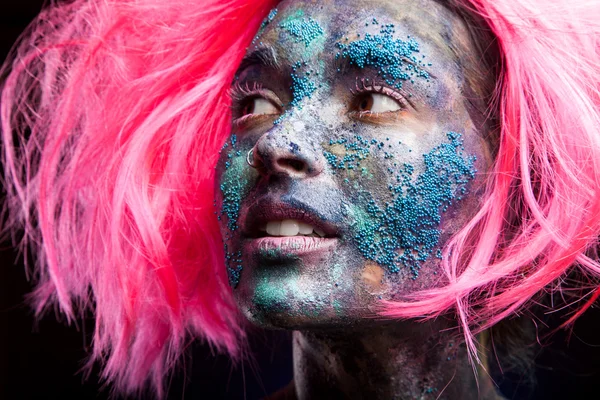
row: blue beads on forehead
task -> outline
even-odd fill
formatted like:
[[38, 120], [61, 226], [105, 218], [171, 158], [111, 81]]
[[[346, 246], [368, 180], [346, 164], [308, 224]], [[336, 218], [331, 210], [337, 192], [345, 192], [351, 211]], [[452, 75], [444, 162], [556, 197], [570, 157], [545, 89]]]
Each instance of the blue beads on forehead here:
[[[348, 59], [351, 65], [355, 65], [360, 68], [370, 67], [375, 68], [384, 81], [391, 86], [400, 89], [403, 82], [418, 77], [429, 79], [429, 74], [424, 70], [425, 64], [422, 60], [423, 56], [417, 57], [420, 50], [418, 42], [411, 37], [406, 40], [394, 39], [395, 28], [393, 24], [381, 25], [379, 34], [372, 35], [368, 33], [361, 39], [347, 43], [337, 42], [336, 47], [340, 50], [335, 57]], [[372, 20], [373, 25], [378, 24], [377, 19]]]
[[311, 43], [313, 41], [325, 33], [317, 21], [311, 18], [304, 18], [300, 19], [292, 19], [282, 23], [279, 26], [292, 36], [296, 42], [303, 42], [307, 48]]

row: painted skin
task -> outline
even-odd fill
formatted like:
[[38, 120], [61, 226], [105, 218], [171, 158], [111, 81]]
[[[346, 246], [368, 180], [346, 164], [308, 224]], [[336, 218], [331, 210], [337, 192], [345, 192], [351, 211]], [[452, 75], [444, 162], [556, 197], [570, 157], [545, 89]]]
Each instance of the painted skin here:
[[[491, 158], [483, 116], [486, 70], [466, 55], [478, 54], [462, 21], [447, 9], [432, 1], [330, 1], [318, 2], [285, 1], [267, 19], [239, 69], [233, 91], [233, 136], [223, 149], [217, 170], [219, 195], [216, 202], [225, 244], [228, 270], [238, 305], [250, 320], [262, 326], [309, 331], [295, 336], [295, 374], [298, 397], [307, 398], [325, 394], [333, 396], [361, 393], [377, 398], [435, 398], [453, 375], [468, 377], [458, 385], [450, 385], [445, 394], [458, 399], [476, 389], [463, 347], [449, 345], [456, 334], [443, 331], [456, 323], [448, 320], [422, 324], [374, 321], [380, 300], [396, 300], [418, 290], [444, 284], [437, 257], [445, 242], [475, 214]], [[325, 237], [272, 238], [260, 230], [268, 220], [301, 219], [323, 231]], [[375, 48], [361, 63], [360, 48], [375, 39], [384, 47], [397, 46], [397, 59], [391, 61]], [[360, 363], [357, 348], [367, 352], [378, 367], [374, 377]], [[400, 363], [410, 379], [390, 379]], [[430, 354], [427, 359], [409, 355], [408, 346]], [[403, 225], [411, 228], [408, 240]], [[364, 350], [374, 346], [384, 351]], [[452, 360], [452, 369], [442, 361]]]

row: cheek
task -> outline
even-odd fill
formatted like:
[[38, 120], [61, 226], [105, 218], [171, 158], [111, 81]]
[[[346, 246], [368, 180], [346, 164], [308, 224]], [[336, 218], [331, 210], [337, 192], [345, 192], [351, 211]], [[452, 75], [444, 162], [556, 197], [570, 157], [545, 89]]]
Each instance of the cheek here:
[[224, 244], [225, 261], [230, 283], [235, 288], [238, 284], [242, 268], [242, 251], [234, 246], [235, 239], [240, 236], [240, 228], [238, 224], [240, 216], [240, 207], [242, 202], [249, 194], [254, 184], [255, 177], [248, 165], [246, 159], [247, 151], [243, 145], [238, 142], [235, 134], [230, 139], [223, 147], [217, 170], [217, 183], [215, 204], [216, 208], [215, 212], [219, 223]]
[[237, 142], [237, 138], [234, 134], [224, 146], [222, 150], [218, 169], [217, 190], [221, 203], [220, 211], [218, 209], [218, 219], [227, 221], [227, 228], [232, 234], [238, 230], [239, 211], [242, 199], [246, 197], [251, 187], [251, 176], [246, 159], [246, 154]]
[[[327, 160], [351, 199], [345, 209], [351, 230], [349, 234], [351, 241], [363, 258], [380, 266], [387, 272], [417, 279], [422, 266], [427, 260], [441, 256], [440, 236], [442, 232], [443, 218], [450, 207], [462, 202], [475, 175], [475, 157], [464, 152], [462, 135], [450, 132], [431, 151], [418, 157], [409, 156], [405, 147], [399, 143], [391, 145], [390, 140], [365, 139], [357, 136], [350, 140], [333, 141], [326, 152]], [[366, 268], [361, 275], [366, 282], [377, 281], [373, 268]]]

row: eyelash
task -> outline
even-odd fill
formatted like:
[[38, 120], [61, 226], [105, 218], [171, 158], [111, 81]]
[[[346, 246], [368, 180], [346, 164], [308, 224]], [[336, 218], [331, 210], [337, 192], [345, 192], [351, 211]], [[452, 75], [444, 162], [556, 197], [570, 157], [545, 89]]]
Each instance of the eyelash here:
[[241, 107], [244, 102], [257, 97], [262, 97], [268, 100], [274, 100], [269, 94], [263, 87], [259, 82], [253, 82], [252, 86], [247, 82], [243, 85], [237, 81], [232, 87], [230, 93], [234, 110], [239, 112], [242, 107]]
[[[356, 80], [354, 89], [350, 89], [350, 91], [354, 97], [352, 101], [354, 106], [359, 98], [357, 97], [362, 94], [375, 93], [383, 94], [395, 100], [400, 106], [402, 110], [408, 109], [408, 103], [403, 95], [394, 90], [387, 87], [382, 84], [376, 85], [372, 79], [364, 78], [357, 78]], [[359, 117], [376, 114], [396, 113], [396, 111], [391, 111], [380, 113], [374, 113], [370, 111], [352, 111]]]
[[244, 84], [237, 82], [231, 87], [230, 96], [232, 100], [232, 110], [234, 118], [234, 125], [242, 127], [241, 126], [250, 120], [256, 118], [265, 117], [265, 115], [252, 115], [254, 114], [240, 115], [247, 102], [257, 98], [263, 98], [271, 102], [275, 106], [281, 108], [283, 107], [279, 100], [271, 91], [264, 89], [261, 83], [257, 82], [253, 82], [251, 87], [249, 81]]

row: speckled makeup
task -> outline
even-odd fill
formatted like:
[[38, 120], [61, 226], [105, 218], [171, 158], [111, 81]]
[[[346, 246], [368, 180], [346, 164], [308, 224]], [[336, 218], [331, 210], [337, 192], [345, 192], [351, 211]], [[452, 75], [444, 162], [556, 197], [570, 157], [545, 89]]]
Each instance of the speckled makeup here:
[[418, 290], [444, 284], [439, 263], [444, 245], [476, 212], [491, 156], [483, 134], [481, 89], [468, 79], [465, 65], [471, 62], [460, 55], [473, 53], [462, 22], [443, 6], [431, 1], [387, 1], [332, 0], [319, 2], [285, 1], [264, 22], [239, 69], [232, 89], [233, 107], [232, 136], [224, 146], [217, 169], [219, 195], [215, 203], [225, 244], [227, 270], [238, 304], [249, 319], [261, 325], [297, 329], [364, 323], [365, 317], [374, 316], [381, 299], [396, 299]]

